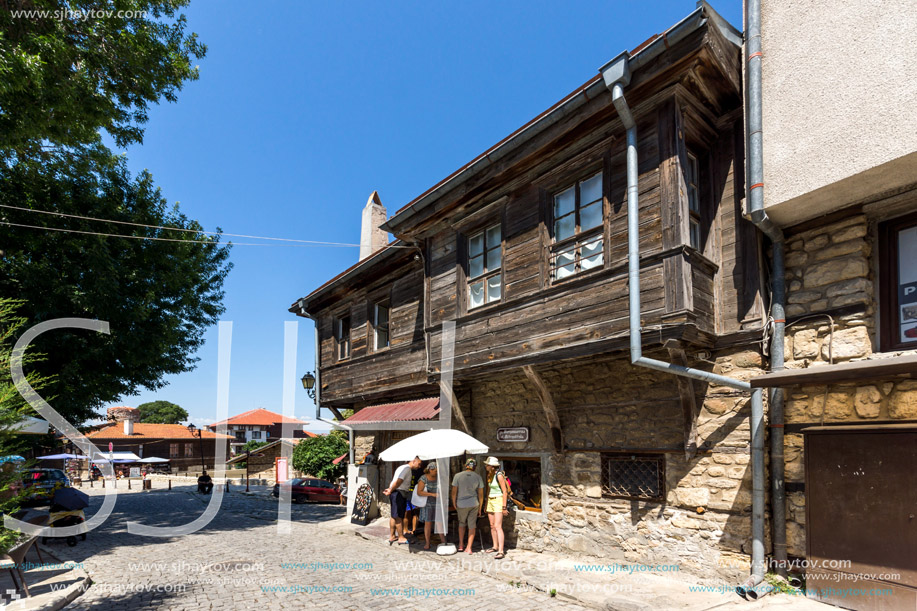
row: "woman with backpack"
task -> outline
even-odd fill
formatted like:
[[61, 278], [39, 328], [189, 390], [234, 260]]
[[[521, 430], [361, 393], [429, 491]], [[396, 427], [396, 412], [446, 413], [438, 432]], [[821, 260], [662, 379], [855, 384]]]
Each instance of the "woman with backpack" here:
[[509, 491], [505, 475], [502, 470], [498, 470], [501, 464], [497, 458], [490, 456], [484, 462], [486, 468], [488, 497], [486, 508], [491, 530], [493, 545], [487, 552], [496, 552], [495, 560], [505, 558], [504, 547], [503, 517], [508, 514]]

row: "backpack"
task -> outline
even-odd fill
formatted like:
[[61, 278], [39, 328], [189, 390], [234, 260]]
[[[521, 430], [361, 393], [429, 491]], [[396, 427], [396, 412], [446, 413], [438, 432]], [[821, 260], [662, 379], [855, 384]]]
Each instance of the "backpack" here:
[[501, 475], [504, 477], [504, 481], [506, 485], [507, 493], [507, 510], [512, 510], [516, 508], [515, 503], [516, 502], [513, 497], [511, 482], [506, 473], [502, 471], [498, 471], [495, 476]]

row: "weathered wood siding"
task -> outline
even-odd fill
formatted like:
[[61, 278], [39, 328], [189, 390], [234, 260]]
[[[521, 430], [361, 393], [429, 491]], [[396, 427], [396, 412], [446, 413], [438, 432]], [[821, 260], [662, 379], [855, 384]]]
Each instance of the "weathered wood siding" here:
[[[411, 262], [396, 270], [362, 286], [354, 287], [336, 307], [323, 310], [319, 316], [321, 356], [320, 378], [323, 402], [332, 402], [356, 396], [373, 394], [411, 386], [426, 382], [422, 295], [424, 283], [423, 271], [420, 262]], [[370, 310], [373, 304], [384, 298], [390, 299], [390, 347], [377, 352], [371, 351], [372, 331], [370, 320]], [[333, 318], [346, 312], [350, 313], [352, 323], [352, 340], [351, 358], [336, 362], [333, 330]]]

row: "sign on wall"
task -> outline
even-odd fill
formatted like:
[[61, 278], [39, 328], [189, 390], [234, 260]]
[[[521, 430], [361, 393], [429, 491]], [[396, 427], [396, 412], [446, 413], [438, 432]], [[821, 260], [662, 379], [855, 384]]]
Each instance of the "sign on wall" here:
[[130, 477], [133, 478], [139, 478], [141, 475], [141, 471], [140, 467], [131, 467], [130, 470]]
[[917, 340], [917, 227], [912, 227], [898, 232], [898, 277], [897, 282], [899, 314], [899, 330], [901, 342], [912, 342]]
[[528, 442], [530, 438], [530, 431], [529, 427], [502, 427], [497, 429], [497, 442], [506, 442], [521, 443]]
[[288, 465], [288, 459], [285, 457], [277, 457], [275, 464], [275, 481], [278, 483], [286, 482], [289, 478]]

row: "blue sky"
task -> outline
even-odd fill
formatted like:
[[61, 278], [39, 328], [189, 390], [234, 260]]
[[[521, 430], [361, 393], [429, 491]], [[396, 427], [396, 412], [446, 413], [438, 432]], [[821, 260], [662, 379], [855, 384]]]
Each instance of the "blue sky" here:
[[[694, 1], [517, 2], [271, 2], [266, 4], [194, 0], [186, 12], [190, 26], [209, 48], [200, 65], [200, 80], [187, 85], [176, 103], [152, 108], [143, 145], [126, 149], [132, 171], [150, 170], [166, 198], [210, 230], [358, 244], [361, 210], [371, 192], [377, 189], [390, 214], [593, 76], [604, 62], [675, 24], [695, 8]], [[355, 262], [359, 249], [276, 246], [237, 246], [230, 255], [235, 267], [227, 279], [224, 320], [233, 321], [230, 415], [258, 407], [282, 411], [283, 321], [299, 320], [298, 375], [314, 367], [312, 323], [286, 312], [291, 303]], [[216, 327], [208, 332], [197, 370], [168, 378], [167, 388], [122, 399], [118, 404], [134, 405], [162, 398], [187, 408], [195, 425], [213, 423], [216, 409]], [[741, 1], [733, 0], [713, 5], [732, 24], [741, 26]], [[296, 416], [311, 419], [315, 407], [301, 387], [296, 393]]]

